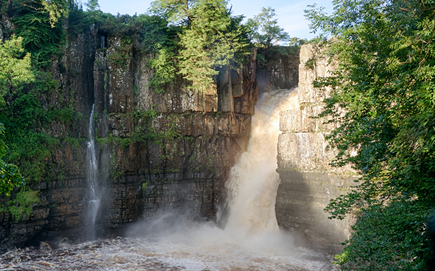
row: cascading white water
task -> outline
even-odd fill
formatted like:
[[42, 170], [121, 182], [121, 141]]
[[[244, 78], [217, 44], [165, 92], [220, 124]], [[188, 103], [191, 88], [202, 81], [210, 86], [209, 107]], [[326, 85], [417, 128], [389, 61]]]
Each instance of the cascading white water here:
[[87, 220], [85, 224], [87, 228], [86, 231], [86, 239], [94, 240], [96, 236], [96, 220], [100, 205], [100, 191], [98, 181], [98, 162], [96, 156], [95, 142], [94, 135], [94, 118], [95, 104], [93, 104], [90, 116], [89, 123], [89, 129], [88, 134], [89, 140], [87, 143], [86, 161], [87, 163], [87, 180], [89, 188], [87, 202], [88, 200], [87, 215]]
[[275, 214], [275, 203], [279, 180], [279, 176], [276, 171], [277, 165], [277, 147], [279, 131], [279, 111], [294, 109], [298, 105], [297, 96], [288, 91], [277, 91], [272, 93], [265, 93], [261, 98], [256, 106], [256, 111], [252, 121], [252, 127], [251, 136], [247, 151], [243, 154], [237, 163], [231, 170], [230, 180], [226, 184], [229, 194], [227, 205], [229, 208], [229, 215], [225, 230], [232, 232], [236, 232], [250, 235], [261, 232], [268, 231], [278, 231], [278, 226]]

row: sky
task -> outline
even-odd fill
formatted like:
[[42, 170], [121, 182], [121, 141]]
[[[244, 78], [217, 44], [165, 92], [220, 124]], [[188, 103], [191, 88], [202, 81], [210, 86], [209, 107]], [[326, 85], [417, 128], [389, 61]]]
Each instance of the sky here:
[[[332, 13], [332, 0], [229, 0], [234, 15], [245, 15], [246, 18], [251, 18], [261, 12], [262, 7], [271, 7], [275, 9], [277, 14], [278, 24], [281, 27], [292, 37], [305, 38], [310, 39], [316, 36], [310, 32], [309, 23], [304, 16], [304, 10], [309, 8], [306, 6], [316, 3], [318, 7], [322, 6], [326, 8], [327, 13]], [[100, 9], [104, 12], [107, 12], [116, 15], [117, 13], [134, 15], [135, 13], [142, 14], [146, 12], [150, 6], [151, 0], [99, 0]], [[82, 0], [84, 5], [88, 0]]]

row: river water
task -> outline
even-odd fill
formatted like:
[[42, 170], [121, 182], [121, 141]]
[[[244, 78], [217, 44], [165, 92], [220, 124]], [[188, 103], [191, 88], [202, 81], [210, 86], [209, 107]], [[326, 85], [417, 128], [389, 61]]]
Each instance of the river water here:
[[37, 248], [15, 249], [3, 255], [0, 262], [0, 269], [9, 270], [320, 270], [334, 270], [330, 256], [315, 252], [298, 245], [291, 234], [279, 230], [274, 209], [277, 190], [279, 182], [279, 176], [276, 172], [277, 143], [279, 131], [279, 112], [297, 107], [297, 95], [289, 91], [279, 91], [272, 94], [265, 93], [257, 103], [255, 116], [253, 117], [251, 137], [247, 150], [232, 169], [226, 185], [229, 195], [225, 206], [226, 214], [217, 216], [225, 220], [224, 227], [219, 227], [213, 223], [200, 223], [169, 219], [169, 214], [150, 224], [138, 224], [134, 227], [135, 237], [128, 237], [93, 241], [74, 245], [64, 241], [59, 243], [59, 248], [52, 250], [47, 244]]

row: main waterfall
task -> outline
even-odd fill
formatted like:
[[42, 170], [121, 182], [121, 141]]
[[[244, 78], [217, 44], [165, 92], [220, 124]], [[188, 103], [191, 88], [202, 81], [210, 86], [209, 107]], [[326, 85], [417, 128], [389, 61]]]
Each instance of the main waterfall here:
[[291, 94], [297, 92], [281, 91], [277, 91], [272, 93], [265, 93], [261, 98], [256, 106], [256, 111], [252, 121], [252, 127], [251, 136], [247, 151], [243, 153], [236, 165], [232, 168], [230, 179], [226, 184], [229, 194], [227, 201], [227, 208], [229, 212], [228, 220], [225, 227], [225, 231], [247, 234], [251, 234], [260, 233], [266, 231], [278, 231], [278, 227], [275, 212], [275, 202], [277, 190], [279, 183], [279, 176], [276, 172], [277, 164], [277, 146], [279, 131], [279, 112], [285, 110], [294, 109], [297, 105], [297, 96]]

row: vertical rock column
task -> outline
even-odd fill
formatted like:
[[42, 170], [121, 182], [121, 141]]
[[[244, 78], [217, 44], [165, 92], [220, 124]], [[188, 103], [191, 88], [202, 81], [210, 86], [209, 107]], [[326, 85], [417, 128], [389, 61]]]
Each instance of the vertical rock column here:
[[278, 148], [278, 171], [281, 181], [278, 191], [276, 205], [277, 220], [280, 227], [302, 236], [310, 247], [336, 253], [342, 249], [340, 243], [345, 241], [349, 235], [349, 220], [328, 220], [328, 214], [323, 211], [330, 200], [349, 190], [356, 174], [349, 167], [341, 168], [333, 168], [329, 164], [334, 158], [336, 154], [335, 150], [326, 151], [327, 142], [325, 138], [329, 131], [335, 128], [334, 124], [323, 124], [327, 120], [320, 118], [316, 119], [311, 117], [316, 116], [323, 111], [323, 101], [330, 93], [331, 89], [321, 90], [313, 88], [313, 81], [318, 77], [329, 76], [329, 72], [334, 69], [334, 63], [329, 63], [326, 58], [322, 58], [321, 52], [315, 47], [311, 45], [306, 45], [301, 48], [300, 57], [298, 99], [300, 107], [293, 110], [280, 112], [280, 129], [283, 133], [279, 135]]

